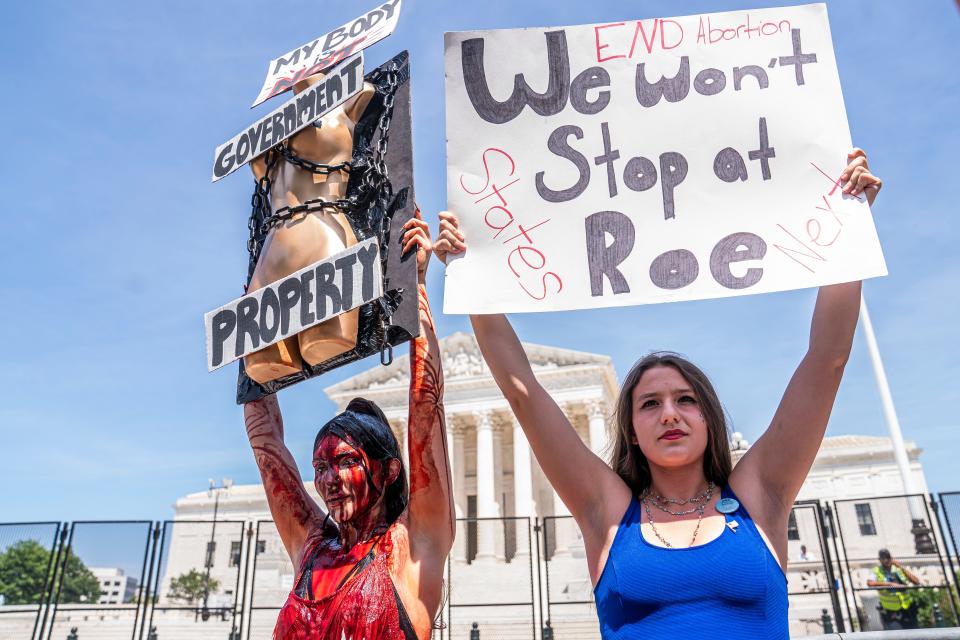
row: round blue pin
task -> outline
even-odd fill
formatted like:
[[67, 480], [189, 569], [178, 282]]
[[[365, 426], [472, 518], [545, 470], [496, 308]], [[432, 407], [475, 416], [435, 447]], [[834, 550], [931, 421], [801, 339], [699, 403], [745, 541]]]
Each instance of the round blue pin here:
[[717, 511], [724, 514], [729, 514], [735, 512], [740, 506], [738, 500], [731, 498], [723, 498], [717, 502], [716, 507]]

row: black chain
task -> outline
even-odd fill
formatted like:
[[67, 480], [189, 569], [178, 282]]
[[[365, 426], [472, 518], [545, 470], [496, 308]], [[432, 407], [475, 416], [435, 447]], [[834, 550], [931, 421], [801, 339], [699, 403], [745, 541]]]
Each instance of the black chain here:
[[304, 170], [314, 174], [329, 175], [332, 173], [341, 172], [349, 174], [352, 166], [351, 162], [347, 161], [337, 164], [328, 164], [316, 163], [296, 155], [294, 151], [285, 143], [281, 143], [278, 147], [280, 153], [286, 161]]
[[300, 214], [328, 210], [334, 212], [348, 212], [352, 210], [354, 203], [348, 199], [326, 200], [322, 198], [318, 198], [305, 201], [299, 205], [281, 207], [265, 218], [261, 226], [261, 231], [264, 235], [272, 228]]
[[265, 159], [265, 167], [263, 176], [255, 182], [254, 192], [251, 199], [252, 212], [248, 221], [249, 236], [247, 246], [250, 259], [248, 270], [248, 283], [252, 277], [262, 245], [263, 239], [262, 227], [265, 221], [270, 215], [270, 197], [272, 185], [270, 174], [277, 161], [277, 153], [272, 149], [266, 152]]
[[383, 100], [384, 109], [378, 124], [380, 135], [373, 152], [369, 167], [365, 174], [361, 189], [364, 196], [378, 192], [383, 192], [388, 199], [393, 192], [389, 177], [386, 159], [396, 91], [399, 84], [399, 66], [394, 61], [386, 72], [386, 87]]

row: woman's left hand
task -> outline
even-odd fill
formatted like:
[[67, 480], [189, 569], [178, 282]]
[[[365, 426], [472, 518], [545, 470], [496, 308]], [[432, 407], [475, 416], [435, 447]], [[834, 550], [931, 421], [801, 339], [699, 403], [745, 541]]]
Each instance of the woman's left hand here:
[[402, 254], [406, 254], [410, 249], [416, 247], [417, 259], [418, 282], [424, 285], [426, 272], [433, 246], [430, 236], [429, 228], [426, 222], [422, 220], [419, 209], [417, 209], [414, 217], [407, 221], [403, 226], [404, 232], [403, 239]]
[[856, 196], [863, 192], [867, 199], [868, 204], [872, 206], [882, 186], [882, 181], [871, 173], [869, 169], [866, 154], [861, 148], [854, 148], [848, 155], [849, 163], [839, 178], [843, 183], [843, 193]]

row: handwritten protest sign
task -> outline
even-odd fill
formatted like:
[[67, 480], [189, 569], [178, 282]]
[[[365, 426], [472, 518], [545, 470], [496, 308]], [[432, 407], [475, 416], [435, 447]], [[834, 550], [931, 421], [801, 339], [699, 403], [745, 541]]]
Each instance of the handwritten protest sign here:
[[448, 207], [458, 214], [470, 248], [447, 266], [444, 310], [451, 313], [564, 310], [720, 297], [800, 288], [884, 275], [886, 269], [869, 208], [862, 197], [845, 196], [837, 182], [851, 144], [825, 5], [812, 5], [569, 27], [446, 33], [445, 45], [448, 181]]
[[282, 142], [360, 92], [363, 87], [363, 53], [358, 53], [330, 70], [323, 78], [221, 145], [215, 149], [212, 181], [216, 182], [274, 146]]
[[261, 289], [205, 314], [208, 371], [212, 371], [257, 350], [267, 347], [317, 324], [367, 303], [383, 295], [381, 263], [377, 238], [371, 238], [315, 263]]
[[389, 0], [380, 6], [337, 28], [271, 61], [261, 90], [251, 106], [255, 107], [270, 98], [290, 89], [299, 81], [316, 74], [392, 34], [398, 22], [402, 0]]

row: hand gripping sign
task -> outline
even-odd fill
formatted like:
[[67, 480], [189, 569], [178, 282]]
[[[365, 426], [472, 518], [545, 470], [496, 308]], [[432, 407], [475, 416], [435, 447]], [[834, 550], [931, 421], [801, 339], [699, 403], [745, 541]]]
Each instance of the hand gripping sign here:
[[816, 286], [883, 275], [887, 270], [865, 198], [845, 196], [837, 183], [851, 145], [825, 5], [810, 5], [569, 27], [447, 33], [445, 41], [448, 206], [458, 214], [470, 249], [446, 268], [445, 313], [480, 313], [578, 309], [721, 297]]

